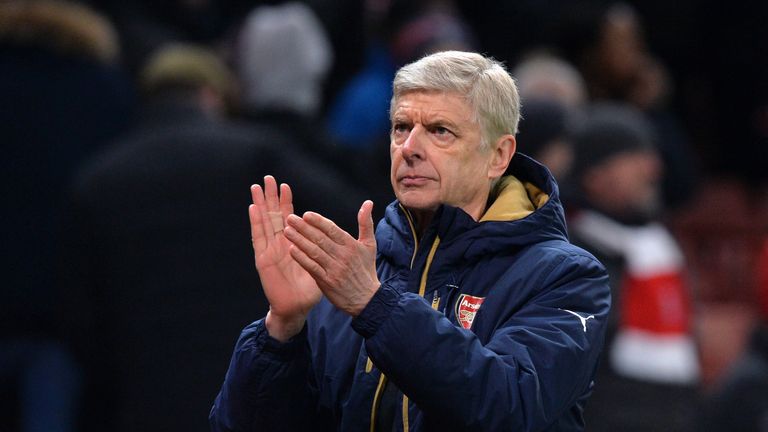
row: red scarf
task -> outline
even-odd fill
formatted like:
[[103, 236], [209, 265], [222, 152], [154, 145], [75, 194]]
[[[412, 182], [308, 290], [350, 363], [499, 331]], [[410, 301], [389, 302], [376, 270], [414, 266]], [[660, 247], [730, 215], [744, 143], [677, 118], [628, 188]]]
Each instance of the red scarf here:
[[677, 243], [665, 227], [657, 223], [651, 223], [641, 226], [625, 226], [597, 212], [583, 211], [570, 224], [574, 232], [603, 254], [622, 257], [626, 263], [620, 287], [621, 304], [614, 306], [614, 312], [619, 314], [619, 328], [610, 350], [611, 365], [617, 373], [637, 379], [657, 382], [685, 384], [696, 382], [699, 375], [699, 364], [696, 347], [691, 332], [692, 313], [690, 292], [684, 274], [684, 258]]

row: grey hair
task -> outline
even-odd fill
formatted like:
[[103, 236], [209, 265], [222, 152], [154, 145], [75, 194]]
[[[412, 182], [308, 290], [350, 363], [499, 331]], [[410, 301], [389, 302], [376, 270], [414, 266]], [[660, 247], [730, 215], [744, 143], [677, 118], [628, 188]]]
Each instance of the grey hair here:
[[505, 134], [516, 134], [520, 117], [520, 99], [515, 81], [501, 63], [491, 58], [475, 53], [456, 51], [443, 51], [422, 58], [399, 69], [393, 81], [393, 95], [390, 105], [390, 117], [394, 111], [398, 99], [406, 93], [417, 91], [431, 91], [456, 93], [464, 96], [474, 111], [482, 131], [481, 148], [488, 148], [493, 141]]

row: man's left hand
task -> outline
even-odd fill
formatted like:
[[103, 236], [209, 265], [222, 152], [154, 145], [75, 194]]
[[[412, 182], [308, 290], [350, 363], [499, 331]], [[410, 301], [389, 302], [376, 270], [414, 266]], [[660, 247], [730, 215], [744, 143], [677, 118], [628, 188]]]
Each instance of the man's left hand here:
[[356, 239], [340, 228], [332, 221], [314, 212], [307, 212], [301, 217], [294, 215], [288, 217], [284, 235], [292, 244], [290, 252], [293, 257], [314, 279], [327, 298], [338, 308], [353, 316], [357, 316], [368, 303], [380, 286], [376, 271], [376, 244], [372, 216], [373, 202], [368, 200], [363, 203], [358, 214], [359, 237]]

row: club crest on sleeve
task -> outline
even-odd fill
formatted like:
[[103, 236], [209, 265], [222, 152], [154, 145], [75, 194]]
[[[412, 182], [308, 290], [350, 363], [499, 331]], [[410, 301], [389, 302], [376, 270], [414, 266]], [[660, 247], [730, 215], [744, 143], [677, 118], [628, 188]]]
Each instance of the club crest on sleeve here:
[[478, 297], [465, 294], [460, 294], [457, 301], [456, 306], [455, 314], [458, 321], [461, 326], [466, 329], [470, 329], [477, 313], [485, 298], [486, 297]]

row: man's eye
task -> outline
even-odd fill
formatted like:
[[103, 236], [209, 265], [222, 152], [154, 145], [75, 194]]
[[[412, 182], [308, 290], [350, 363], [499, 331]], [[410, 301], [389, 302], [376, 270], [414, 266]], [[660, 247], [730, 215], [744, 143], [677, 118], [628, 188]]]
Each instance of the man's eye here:
[[444, 127], [440, 126], [436, 126], [432, 128], [431, 132], [435, 135], [439, 137], [445, 137], [452, 136], [453, 132], [450, 130]]
[[397, 123], [393, 125], [392, 129], [393, 133], [399, 134], [403, 133], [407, 133], [409, 129], [407, 125], [402, 123]]

